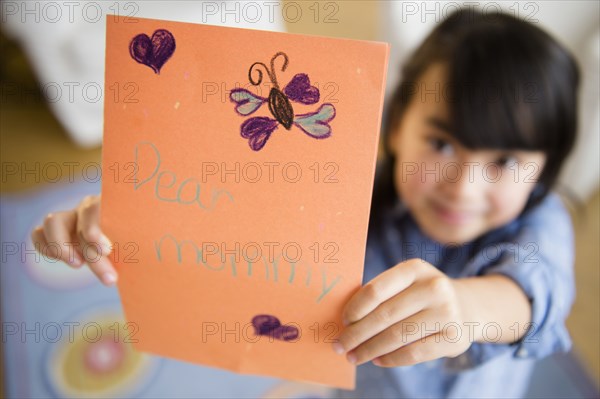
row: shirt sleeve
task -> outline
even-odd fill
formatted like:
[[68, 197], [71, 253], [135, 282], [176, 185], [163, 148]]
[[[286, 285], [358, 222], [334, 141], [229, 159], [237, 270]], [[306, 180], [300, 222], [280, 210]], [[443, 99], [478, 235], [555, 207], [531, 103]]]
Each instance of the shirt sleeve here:
[[529, 326], [514, 325], [514, 330], [510, 333], [518, 334], [517, 328], [528, 332], [519, 340], [510, 344], [498, 344], [492, 342], [496, 335], [495, 326], [489, 326], [485, 335], [489, 342], [483, 343], [473, 343], [466, 352], [454, 358], [448, 358], [446, 364], [447, 368], [460, 370], [475, 367], [497, 356], [510, 352], [514, 358], [542, 358], [556, 352], [566, 352], [571, 348], [572, 342], [565, 322], [575, 299], [574, 258], [574, 234], [569, 214], [556, 194], [550, 194], [537, 208], [530, 211], [528, 215], [523, 216], [522, 224], [512, 242], [505, 242], [483, 249], [491, 254], [497, 253], [497, 260], [487, 267], [481, 270], [480, 275], [500, 274], [512, 279], [521, 287], [531, 303], [532, 320]]

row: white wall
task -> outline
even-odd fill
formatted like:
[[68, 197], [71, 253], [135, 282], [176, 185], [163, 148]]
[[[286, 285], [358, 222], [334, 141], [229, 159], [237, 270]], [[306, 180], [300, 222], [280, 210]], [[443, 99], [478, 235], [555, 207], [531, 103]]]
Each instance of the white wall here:
[[[107, 14], [131, 15], [135, 17], [150, 18], [277, 31], [283, 30], [282, 11], [275, 12], [276, 2], [272, 1], [254, 0], [250, 6], [241, 1], [157, 1], [151, 0], [119, 1], [82, 1], [0, 1], [1, 22], [4, 32], [21, 43], [32, 65], [42, 88], [46, 88], [50, 99], [57, 98], [57, 86], [63, 91], [59, 100], [49, 101], [50, 107], [73, 140], [82, 147], [94, 147], [101, 144], [103, 124], [103, 98], [95, 102], [95, 87], [104, 88], [105, 30], [105, 19]], [[81, 95], [69, 96], [69, 90], [76, 89], [80, 92], [88, 84], [88, 99]]]

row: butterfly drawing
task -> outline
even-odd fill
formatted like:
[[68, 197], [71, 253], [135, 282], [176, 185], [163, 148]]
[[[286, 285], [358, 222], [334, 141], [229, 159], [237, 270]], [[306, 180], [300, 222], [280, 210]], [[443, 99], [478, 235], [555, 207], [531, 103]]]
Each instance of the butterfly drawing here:
[[[295, 115], [291, 101], [309, 106], [318, 103], [320, 96], [319, 88], [311, 86], [308, 74], [300, 73], [295, 75], [282, 91], [277, 80], [275, 68], [275, 60], [279, 57], [283, 57], [284, 61], [280, 71], [284, 72], [288, 65], [288, 56], [282, 52], [278, 52], [272, 57], [269, 69], [263, 62], [255, 62], [249, 69], [248, 77], [251, 84], [257, 86], [261, 84], [263, 79], [263, 72], [259, 67], [264, 68], [273, 86], [267, 98], [255, 94], [243, 88], [237, 88], [230, 91], [230, 100], [236, 104], [235, 110], [239, 115], [246, 116], [251, 115], [266, 102], [273, 118], [261, 116], [253, 117], [244, 121], [241, 126], [241, 136], [248, 141], [250, 148], [255, 151], [261, 150], [273, 133], [280, 125], [289, 131], [294, 126], [299, 128], [310, 137], [317, 139], [322, 139], [330, 137], [332, 131], [329, 122], [335, 118], [335, 107], [329, 103], [324, 103], [314, 112]], [[254, 79], [253, 75], [255, 71], [259, 79]]]

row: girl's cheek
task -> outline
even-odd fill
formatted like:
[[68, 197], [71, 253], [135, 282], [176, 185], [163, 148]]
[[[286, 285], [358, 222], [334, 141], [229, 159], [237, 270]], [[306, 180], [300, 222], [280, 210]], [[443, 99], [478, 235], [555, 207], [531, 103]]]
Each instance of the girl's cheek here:
[[423, 168], [421, 172], [418, 176], [415, 176], [411, 187], [415, 190], [419, 192], [426, 192], [432, 189], [439, 183], [441, 178], [442, 178], [438, 172], [434, 172], [433, 169], [431, 170]]
[[527, 200], [529, 193], [529, 189], [521, 182], [516, 182], [513, 178], [503, 179], [493, 184], [490, 192], [489, 199], [493, 213], [494, 224], [501, 225], [509, 222], [518, 216], [523, 209]]
[[435, 189], [441, 178], [439, 171], [439, 159], [421, 148], [417, 146], [407, 147], [402, 154], [403, 161], [396, 164], [395, 176], [397, 191], [402, 200], [408, 205], [418, 202], [431, 191]]
[[421, 161], [419, 164], [419, 172], [414, 177], [412, 188], [421, 192], [425, 192], [433, 189], [437, 185], [443, 182], [445, 178], [443, 171], [444, 159], [439, 157], [433, 156], [429, 154], [421, 154]]
[[419, 167], [415, 162], [404, 162], [406, 163], [396, 165], [395, 178], [397, 193], [404, 203], [410, 206], [419, 196], [423, 189], [424, 184], [423, 184]]
[[437, 174], [426, 171], [422, 164], [420, 165], [417, 173], [405, 177], [406, 182], [404, 185], [405, 190], [407, 195], [416, 200], [417, 200], [424, 196], [428, 195], [429, 192], [433, 190], [436, 185], [439, 178]]

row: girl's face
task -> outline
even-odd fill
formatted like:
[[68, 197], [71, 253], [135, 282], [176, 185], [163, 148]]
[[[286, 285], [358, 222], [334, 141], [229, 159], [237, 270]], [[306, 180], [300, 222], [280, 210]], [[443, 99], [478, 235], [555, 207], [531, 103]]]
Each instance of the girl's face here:
[[464, 244], [495, 228], [502, 226], [517, 217], [523, 209], [544, 166], [546, 157], [544, 152], [492, 150], [471, 150], [461, 145], [452, 135], [448, 127], [449, 115], [448, 107], [442, 94], [445, 80], [443, 65], [436, 64], [429, 67], [417, 85], [417, 89], [396, 130], [390, 136], [390, 147], [397, 158], [394, 175], [396, 191], [425, 234], [441, 244]]

